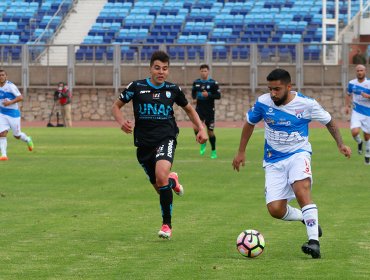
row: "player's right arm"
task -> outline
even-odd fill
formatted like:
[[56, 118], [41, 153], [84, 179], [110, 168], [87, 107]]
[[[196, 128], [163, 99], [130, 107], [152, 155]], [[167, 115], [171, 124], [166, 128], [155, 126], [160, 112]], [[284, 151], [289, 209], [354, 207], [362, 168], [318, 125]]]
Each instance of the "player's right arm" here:
[[132, 121], [125, 119], [124, 116], [123, 111], [122, 113], [121, 109], [126, 103], [123, 102], [119, 99], [118, 99], [113, 103], [112, 108], [112, 113], [116, 121], [120, 126], [121, 130], [128, 134], [131, 134], [133, 130], [133, 126]]
[[245, 122], [242, 132], [238, 151], [232, 162], [233, 169], [239, 172], [240, 165], [244, 166], [245, 164], [245, 155], [246, 147], [252, 134], [254, 130], [255, 125], [250, 124], [249, 122]]

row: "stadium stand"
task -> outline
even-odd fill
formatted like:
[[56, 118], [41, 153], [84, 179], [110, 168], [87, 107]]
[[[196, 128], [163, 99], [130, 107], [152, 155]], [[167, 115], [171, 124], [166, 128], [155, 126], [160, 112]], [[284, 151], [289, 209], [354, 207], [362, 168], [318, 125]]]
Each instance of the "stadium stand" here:
[[[48, 43], [51, 38], [57, 29], [61, 26], [64, 16], [68, 13], [72, 6], [73, 2], [72, 0], [14, 0], [2, 0], [0, 4], [0, 44], [9, 44], [15, 46], [10, 46], [0, 47], [0, 53], [2, 61], [7, 61], [8, 57], [12, 59], [12, 61], [19, 60], [21, 51], [21, 44], [28, 44], [39, 43], [43, 44]], [[39, 53], [42, 49], [38, 48]]]
[[[121, 44], [121, 57], [125, 60], [134, 60], [139, 54], [143, 60], [162, 44], [169, 45], [167, 49], [174, 59], [204, 59], [205, 44], [213, 45], [213, 58], [222, 60], [229, 56], [235, 59], [248, 59], [250, 51], [250, 44], [258, 44], [258, 49], [262, 60], [272, 57], [279, 57], [283, 60], [292, 61], [295, 56], [294, 44], [301, 43], [308, 44], [304, 48], [305, 59], [319, 60], [321, 49], [316, 45], [322, 42], [322, 0], [307, 1], [301, 0], [253, 0], [249, 1], [233, 0], [228, 1], [218, 0], [108, 0], [76, 52], [76, 59], [81, 62], [95, 60], [113, 60], [113, 44]], [[65, 16], [70, 10], [73, 4], [73, 0], [2, 0], [0, 4], [0, 44], [14, 44], [14, 46], [4, 48], [0, 47], [2, 58], [12, 55], [13, 60], [19, 58], [20, 48], [17, 44], [47, 44], [61, 25]], [[348, 23], [347, 2], [343, 1], [339, 11], [340, 22], [343, 27]], [[351, 13], [352, 18], [360, 9], [359, 0], [352, 0]], [[327, 17], [334, 17], [334, 1], [327, 1]], [[327, 39], [333, 38], [335, 34], [334, 27], [327, 27]]]
[[[230, 53], [233, 59], [248, 59], [250, 47], [245, 44], [257, 43], [262, 59], [275, 56], [292, 61], [295, 56], [295, 48], [293, 44], [299, 43], [312, 44], [304, 48], [305, 59], [316, 60], [320, 58], [321, 48], [314, 45], [322, 41], [322, 1], [284, 0], [247, 1], [191, 0], [177, 1], [173, 0], [163, 1], [144, 0], [128, 1], [109, 0], [101, 12], [83, 44], [104, 43], [116, 43], [125, 44], [121, 49], [121, 56], [130, 59], [135, 59], [134, 54], [140, 51], [142, 59], [148, 57], [153, 50], [158, 49], [158, 44], [176, 44], [168, 47], [169, 54], [176, 59], [187, 59], [204, 58], [204, 44], [208, 43], [213, 45], [213, 59], [223, 59]], [[77, 59], [88, 60], [88, 56], [84, 52], [91, 53], [93, 47], [80, 48]], [[347, 24], [347, 8], [344, 4], [340, 11], [340, 18], [342, 26]], [[329, 18], [334, 16], [334, 2], [328, 2], [327, 14]], [[352, 6], [352, 17], [359, 11], [359, 1], [354, 0]], [[327, 33], [328, 39], [334, 38], [335, 33], [334, 27], [327, 27]], [[112, 49], [107, 48], [105, 55], [107, 59], [112, 59]], [[94, 41], [90, 41], [90, 36], [103, 36]], [[143, 44], [142, 48], [138, 49], [137, 44]]]

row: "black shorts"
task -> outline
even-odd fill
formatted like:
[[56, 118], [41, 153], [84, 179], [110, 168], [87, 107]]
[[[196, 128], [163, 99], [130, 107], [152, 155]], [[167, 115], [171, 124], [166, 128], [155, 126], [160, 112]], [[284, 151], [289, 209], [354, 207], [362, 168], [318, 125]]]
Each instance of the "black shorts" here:
[[196, 110], [198, 114], [201, 121], [204, 122], [207, 127], [207, 129], [213, 131], [215, 127], [215, 115], [214, 111], [210, 112], [204, 112], [203, 110], [199, 110], [198, 107]]
[[152, 184], [156, 184], [155, 170], [156, 162], [160, 160], [168, 160], [171, 164], [173, 163], [175, 151], [177, 143], [176, 139], [170, 138], [171, 139], [166, 139], [161, 142], [158, 146], [152, 147], [137, 147], [137, 157], [138, 161], [143, 168], [149, 179]]

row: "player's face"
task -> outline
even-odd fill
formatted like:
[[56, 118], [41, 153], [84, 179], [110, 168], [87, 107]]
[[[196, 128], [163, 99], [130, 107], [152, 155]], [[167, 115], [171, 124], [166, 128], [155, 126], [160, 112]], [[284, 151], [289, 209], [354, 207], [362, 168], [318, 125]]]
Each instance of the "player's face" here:
[[7, 77], [6, 73], [4, 72], [0, 72], [0, 85], [3, 86], [5, 84]]
[[280, 81], [268, 81], [268, 90], [269, 88], [271, 98], [276, 106], [279, 106], [287, 103], [289, 93], [291, 89], [291, 84], [286, 85], [279, 80]]
[[155, 60], [152, 66], [150, 67], [151, 81], [155, 86], [158, 86], [162, 84], [166, 80], [169, 73], [169, 67], [168, 62], [162, 62], [158, 60]]
[[366, 73], [366, 68], [364, 66], [360, 65], [356, 67], [356, 75], [357, 79], [361, 81], [365, 79]]
[[200, 76], [202, 80], [207, 80], [209, 75], [209, 70], [207, 68], [204, 68], [200, 69]]

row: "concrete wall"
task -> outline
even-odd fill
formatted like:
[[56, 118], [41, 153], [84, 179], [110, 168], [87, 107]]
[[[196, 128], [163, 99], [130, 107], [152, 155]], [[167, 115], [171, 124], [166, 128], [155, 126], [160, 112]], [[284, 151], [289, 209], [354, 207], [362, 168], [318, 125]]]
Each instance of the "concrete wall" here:
[[[77, 121], [81, 120], [86, 121], [113, 120], [111, 113], [111, 108], [112, 104], [118, 95], [113, 89], [97, 88], [78, 88], [73, 91], [72, 111], [73, 115], [73, 120]], [[234, 88], [221, 85], [222, 95], [222, 99], [216, 102], [216, 120], [223, 121], [238, 121], [244, 119], [246, 111], [254, 104], [256, 97], [265, 92], [261, 88], [256, 95], [252, 94], [249, 88], [243, 87]], [[22, 116], [24, 120], [31, 121], [48, 121], [53, 105], [53, 90], [44, 87], [42, 88], [33, 88], [28, 90], [22, 105]], [[318, 101], [337, 119], [346, 120], [344, 113], [344, 101], [343, 92], [338, 89], [327, 89], [324, 91], [320, 88], [306, 88], [303, 93], [308, 96], [315, 98]], [[177, 121], [187, 120], [182, 109], [176, 107], [175, 112]], [[128, 117], [133, 118], [132, 113], [132, 105], [131, 103], [124, 107], [124, 112]], [[184, 90], [189, 101], [191, 100], [191, 89], [185, 86]], [[61, 108], [57, 104], [55, 114]]]

